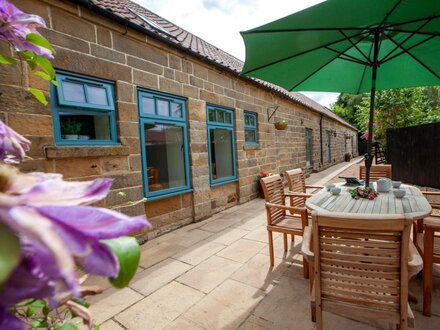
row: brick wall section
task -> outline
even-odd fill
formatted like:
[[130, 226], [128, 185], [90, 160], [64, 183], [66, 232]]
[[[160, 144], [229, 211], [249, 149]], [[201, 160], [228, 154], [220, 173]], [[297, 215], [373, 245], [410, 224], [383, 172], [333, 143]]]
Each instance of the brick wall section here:
[[[46, 19], [48, 29], [42, 32], [55, 47], [57, 54], [53, 64], [58, 69], [115, 81], [118, 131], [121, 147], [56, 147], [54, 143], [51, 107], [44, 107], [33, 99], [23, 88], [34, 87], [42, 89], [49, 99], [49, 86], [43, 81], [28, 74], [27, 69], [4, 65], [0, 74], [0, 101], [2, 105], [0, 116], [9, 125], [32, 141], [32, 148], [29, 154], [32, 158], [19, 166], [24, 171], [42, 171], [63, 173], [66, 178], [74, 180], [88, 180], [103, 176], [115, 179], [112, 190], [108, 197], [98, 205], [114, 208], [130, 215], [146, 214], [154, 228], [147, 234], [141, 234], [147, 239], [187, 223], [204, 219], [221, 210], [257, 197], [256, 177], [260, 171], [279, 173], [295, 167], [305, 168], [305, 128], [313, 128], [313, 167], [306, 170], [320, 170], [329, 166], [324, 149], [324, 163], [320, 164], [319, 126], [320, 114], [252, 83], [220, 70], [150, 37], [95, 14], [84, 8], [66, 1], [52, 0], [12, 0], [14, 4], [26, 12], [36, 13]], [[128, 200], [138, 200], [143, 198], [140, 148], [136, 94], [137, 86], [187, 97], [191, 173], [193, 192], [133, 206], [125, 205]], [[206, 103], [233, 108], [235, 112], [237, 165], [238, 181], [212, 188], [209, 182], [208, 150], [206, 124]], [[336, 163], [344, 160], [344, 135], [357, 135], [354, 130], [324, 116], [323, 125], [323, 138], [326, 130], [336, 131], [336, 137], [332, 136], [332, 159]], [[243, 111], [252, 111], [258, 113], [258, 129], [259, 145], [251, 147], [244, 145]], [[286, 119], [290, 125], [286, 131], [274, 130], [273, 119]], [[269, 123], [267, 107], [280, 106]], [[0, 52], [11, 54], [10, 50], [2, 44]], [[119, 190], [127, 193], [125, 199], [118, 195]]]

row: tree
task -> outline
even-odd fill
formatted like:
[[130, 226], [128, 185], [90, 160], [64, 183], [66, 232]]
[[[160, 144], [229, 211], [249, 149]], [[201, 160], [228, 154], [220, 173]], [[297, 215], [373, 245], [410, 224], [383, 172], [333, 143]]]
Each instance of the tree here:
[[[440, 115], [438, 87], [420, 87], [416, 88], [388, 90], [376, 92], [374, 124], [374, 140], [379, 141], [382, 145], [386, 146], [386, 130], [389, 128], [397, 128], [418, 125], [440, 121]], [[359, 130], [363, 132], [368, 130], [368, 125], [370, 102], [369, 97], [364, 97], [355, 114], [355, 121]]]

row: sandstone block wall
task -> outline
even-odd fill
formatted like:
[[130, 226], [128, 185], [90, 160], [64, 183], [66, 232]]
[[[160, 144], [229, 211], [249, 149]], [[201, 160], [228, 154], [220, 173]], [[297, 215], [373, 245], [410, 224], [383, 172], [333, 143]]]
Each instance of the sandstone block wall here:
[[[36, 171], [57, 172], [72, 180], [88, 180], [103, 176], [114, 178], [111, 194], [99, 205], [116, 209], [130, 215], [146, 214], [153, 226], [152, 230], [143, 237], [149, 238], [187, 223], [200, 220], [231, 206], [257, 197], [256, 177], [260, 171], [279, 173], [291, 168], [302, 167], [308, 172], [322, 170], [330, 165], [323, 150], [324, 163], [321, 163], [320, 134], [320, 114], [273, 92], [202, 61], [177, 49], [101, 16], [68, 1], [50, 0], [11, 0], [15, 5], [24, 11], [40, 15], [45, 19], [48, 26], [42, 33], [54, 46], [57, 52], [53, 65], [57, 69], [109, 80], [115, 82], [117, 121], [120, 146], [59, 147], [54, 142], [51, 105], [44, 107], [33, 99], [25, 89], [29, 87], [41, 88], [50, 100], [50, 86], [28, 72], [26, 67], [3, 66], [0, 75], [0, 118], [12, 127], [32, 141], [31, 159], [19, 166], [24, 171]], [[136, 94], [139, 87], [186, 97], [190, 152], [190, 169], [193, 192], [136, 205], [126, 205], [127, 201], [143, 199], [142, 180], [141, 150], [139, 137], [137, 99]], [[215, 187], [210, 187], [209, 176], [206, 113], [206, 103], [233, 108], [235, 112], [235, 132], [238, 181]], [[324, 140], [326, 130], [332, 131], [332, 163], [338, 163], [344, 160], [346, 136], [356, 136], [356, 131], [324, 116], [322, 122]], [[258, 146], [245, 145], [243, 116], [244, 110], [258, 113]], [[313, 166], [306, 169], [305, 128], [313, 129]], [[274, 128], [273, 120], [288, 120], [288, 130], [279, 131]], [[11, 50], [2, 43], [0, 53], [11, 54]], [[269, 115], [273, 106], [279, 107], [269, 123]], [[350, 143], [347, 151], [356, 156], [357, 145], [353, 151]], [[119, 196], [118, 191], [126, 192], [126, 199]]]

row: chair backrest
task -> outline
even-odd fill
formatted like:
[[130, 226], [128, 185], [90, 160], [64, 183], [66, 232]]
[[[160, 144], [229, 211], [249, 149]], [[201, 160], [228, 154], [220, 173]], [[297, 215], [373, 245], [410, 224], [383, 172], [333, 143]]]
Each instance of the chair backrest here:
[[[370, 171], [370, 181], [376, 181], [380, 178], [387, 178], [392, 179], [392, 166], [390, 165], [372, 165]], [[360, 167], [359, 174], [359, 178], [362, 179], [366, 179], [366, 166], [362, 165]]]
[[[285, 178], [287, 179], [289, 191], [296, 192], [306, 193], [306, 187], [304, 174], [301, 168], [297, 168], [295, 169], [289, 170], [285, 172]], [[304, 206], [306, 198], [302, 197], [294, 197], [290, 197], [291, 201], [291, 206], [298, 207]]]
[[401, 319], [407, 322], [408, 310], [408, 258], [410, 229], [413, 219], [400, 216], [360, 215], [337, 213], [322, 215], [312, 212], [316, 279], [315, 286], [316, 306], [320, 306], [325, 310], [338, 314], [355, 317], [381, 319], [400, 324]]
[[[263, 190], [265, 201], [269, 203], [285, 205], [285, 199], [284, 186], [280, 175], [273, 175], [261, 179], [261, 182]], [[273, 208], [268, 209], [269, 214], [268, 221], [269, 223], [276, 222], [284, 217], [286, 213], [285, 209]]]

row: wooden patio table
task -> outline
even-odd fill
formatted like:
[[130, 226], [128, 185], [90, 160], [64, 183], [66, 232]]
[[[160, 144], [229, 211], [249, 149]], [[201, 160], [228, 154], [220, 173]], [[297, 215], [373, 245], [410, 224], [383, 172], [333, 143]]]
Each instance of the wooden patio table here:
[[353, 186], [347, 186], [344, 184], [337, 184], [341, 189], [340, 195], [333, 195], [325, 189], [322, 190], [307, 199], [306, 204], [307, 208], [311, 210], [315, 210], [319, 212], [334, 212], [343, 213], [396, 215], [400, 214], [403, 216], [411, 216], [414, 220], [423, 218], [431, 214], [432, 209], [429, 203], [418, 188], [410, 185], [402, 184], [400, 188], [405, 189], [406, 195], [400, 199], [395, 197], [391, 189], [388, 193], [381, 192], [373, 201], [365, 198], [356, 199], [352, 198], [349, 190], [357, 187]]
[[[315, 210], [319, 212], [333, 212], [344, 213], [367, 214], [374, 214], [395, 215], [410, 216], [415, 220], [425, 218], [431, 214], [432, 209], [428, 201], [418, 188], [410, 185], [402, 184], [400, 188], [405, 189], [406, 193], [404, 197], [399, 199], [394, 196], [392, 189], [388, 193], [380, 192], [374, 200], [363, 198], [356, 199], [352, 198], [349, 190], [357, 187], [351, 186], [341, 183], [336, 185], [342, 189], [340, 195], [333, 195], [325, 188], [311, 196], [306, 201], [306, 207], [311, 210]], [[423, 267], [423, 262], [412, 241], [410, 244], [410, 259], [408, 263], [408, 279], [419, 273]], [[305, 253], [306, 260], [313, 265], [313, 257], [309, 256]], [[310, 233], [304, 233], [305, 237], [310, 236], [310, 242], [313, 238], [311, 236], [311, 228], [306, 228]], [[416, 302], [417, 300], [413, 294], [409, 292], [409, 299]], [[313, 250], [309, 252], [313, 255]], [[375, 182], [373, 187], [376, 188]], [[309, 273], [313, 274], [313, 270]]]

